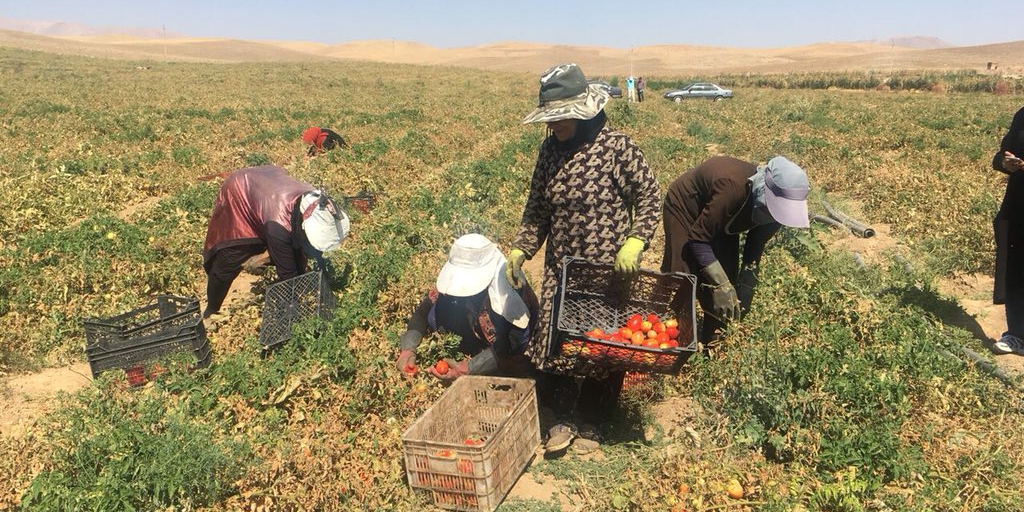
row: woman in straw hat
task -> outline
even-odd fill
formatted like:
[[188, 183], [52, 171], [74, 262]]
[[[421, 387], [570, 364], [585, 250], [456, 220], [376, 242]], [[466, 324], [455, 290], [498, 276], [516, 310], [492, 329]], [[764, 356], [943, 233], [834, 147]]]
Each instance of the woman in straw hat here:
[[[664, 203], [665, 246], [661, 270], [665, 272], [683, 272], [697, 274], [699, 284], [697, 296], [704, 312], [699, 340], [705, 348], [717, 339], [717, 332], [749, 309], [758, 280], [759, 263], [766, 244], [782, 226], [805, 228], [809, 226], [806, 198], [810, 188], [807, 176], [801, 168], [784, 157], [778, 156], [768, 161], [766, 165], [758, 165], [727, 156], [719, 156], [711, 158], [680, 176], [670, 184]], [[739, 233], [747, 232], [742, 253], [739, 244]]]
[[416, 373], [416, 351], [424, 334], [430, 331], [448, 332], [460, 337], [459, 351], [470, 357], [459, 361], [445, 359], [446, 371], [442, 373], [432, 366], [427, 372], [441, 380], [452, 381], [463, 375], [493, 375], [519, 377], [532, 377], [532, 366], [525, 354], [536, 319], [539, 306], [536, 296], [528, 285], [515, 290], [504, 277], [505, 258], [493, 242], [480, 234], [467, 234], [457, 239], [451, 248], [448, 260], [437, 277], [436, 284], [422, 300], [408, 321], [407, 330], [401, 335], [401, 348], [396, 364], [398, 370], [410, 376]]
[[313, 186], [290, 177], [285, 169], [271, 165], [236, 170], [228, 175], [220, 189], [208, 227], [203, 252], [204, 268], [208, 276], [207, 303], [203, 315], [206, 319], [219, 311], [233, 281], [240, 274], [244, 261], [266, 250], [276, 268], [278, 279], [282, 281], [305, 273], [308, 259], [318, 260], [320, 268], [326, 268], [322, 254], [337, 249], [349, 233], [349, 218], [327, 196]]
[[606, 126], [607, 118], [603, 110], [609, 95], [598, 86], [588, 84], [579, 66], [571, 63], [554, 66], [540, 76], [539, 106], [524, 119], [524, 123], [546, 123], [549, 134], [541, 145], [520, 227], [509, 256], [505, 277], [517, 287], [524, 281], [521, 269], [524, 260], [532, 257], [546, 243], [541, 315], [530, 349], [531, 359], [538, 368], [550, 372], [542, 376], [544, 393], [555, 402], [556, 424], [549, 430], [548, 451], [559, 451], [569, 446], [578, 433], [573, 420], [576, 402], [585, 423], [582, 436], [592, 441], [598, 438], [596, 426], [607, 419], [618, 398], [624, 373], [619, 372], [600, 378], [586, 378], [579, 390], [571, 375], [558, 375], [561, 359], [548, 337], [552, 301], [561, 275], [561, 261], [568, 256], [580, 257], [595, 263], [614, 264], [616, 271], [629, 275], [637, 270], [641, 253], [648, 245], [658, 225], [661, 204], [658, 184], [641, 151], [629, 137]]

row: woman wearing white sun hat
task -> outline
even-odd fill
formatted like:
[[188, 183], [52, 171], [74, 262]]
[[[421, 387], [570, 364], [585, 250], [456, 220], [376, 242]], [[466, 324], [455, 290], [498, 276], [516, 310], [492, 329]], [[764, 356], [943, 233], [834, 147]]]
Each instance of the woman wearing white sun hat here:
[[349, 233], [349, 219], [341, 209], [337, 208], [331, 199], [311, 185], [294, 179], [281, 167], [268, 165], [238, 170], [228, 175], [220, 189], [208, 227], [203, 252], [204, 268], [208, 276], [207, 302], [203, 315], [205, 319], [219, 311], [233, 281], [240, 274], [244, 261], [267, 250], [275, 268], [281, 281], [304, 274], [309, 259], [318, 260], [320, 268], [325, 268], [323, 254], [337, 249]]
[[416, 373], [416, 351], [423, 336], [430, 331], [448, 332], [460, 337], [459, 351], [471, 357], [459, 361], [445, 360], [449, 370], [441, 374], [432, 367], [427, 371], [438, 379], [452, 381], [463, 375], [492, 375], [529, 377], [533, 368], [524, 354], [537, 318], [539, 305], [535, 295], [528, 285], [515, 290], [505, 279], [504, 271], [506, 260], [496, 245], [483, 235], [467, 234], [457, 239], [451, 248], [448, 260], [439, 273], [435, 285], [421, 301], [409, 320], [406, 331], [402, 334], [400, 352], [396, 364], [398, 370], [409, 375]]

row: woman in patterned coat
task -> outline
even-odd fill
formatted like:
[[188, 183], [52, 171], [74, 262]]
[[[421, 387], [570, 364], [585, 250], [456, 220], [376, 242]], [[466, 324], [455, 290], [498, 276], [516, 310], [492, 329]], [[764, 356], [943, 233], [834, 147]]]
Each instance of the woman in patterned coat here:
[[[529, 351], [532, 361], [543, 373], [539, 379], [541, 399], [549, 402], [557, 417], [546, 446], [549, 452], [564, 450], [578, 434], [591, 441], [598, 441], [597, 424], [607, 420], [621, 390], [623, 373], [613, 373], [604, 378], [587, 377], [577, 390], [574, 376], [558, 375], [559, 358], [549, 339], [552, 303], [561, 274], [561, 261], [568, 256], [581, 257], [591, 262], [614, 265], [616, 272], [630, 274], [637, 270], [641, 253], [648, 245], [660, 221], [661, 200], [659, 186], [642, 153], [629, 137], [606, 126], [607, 117], [602, 109], [609, 95], [596, 86], [589, 86], [577, 64], [563, 64], [547, 70], [540, 78], [540, 105], [524, 119], [524, 123], [546, 122], [549, 132], [540, 149], [520, 227], [509, 254], [506, 276], [514, 286], [522, 286], [522, 261], [533, 257], [546, 241], [540, 316]], [[573, 410], [578, 401], [585, 428], [578, 433], [573, 421]]]

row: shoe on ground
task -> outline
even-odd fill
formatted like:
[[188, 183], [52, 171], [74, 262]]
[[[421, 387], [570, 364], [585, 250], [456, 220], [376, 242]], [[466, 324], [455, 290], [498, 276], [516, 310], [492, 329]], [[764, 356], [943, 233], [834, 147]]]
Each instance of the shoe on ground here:
[[997, 354], [1009, 354], [1014, 353], [1020, 355], [1024, 355], [1024, 340], [1017, 336], [1010, 334], [1004, 334], [1000, 339], [993, 344], [992, 351]]
[[579, 430], [577, 439], [572, 444], [572, 452], [580, 455], [586, 455], [597, 451], [604, 440], [598, 428], [592, 424], [583, 424]]
[[577, 434], [575, 427], [569, 423], [560, 423], [553, 426], [549, 431], [549, 436], [544, 450], [548, 453], [556, 452], [564, 450], [571, 445]]

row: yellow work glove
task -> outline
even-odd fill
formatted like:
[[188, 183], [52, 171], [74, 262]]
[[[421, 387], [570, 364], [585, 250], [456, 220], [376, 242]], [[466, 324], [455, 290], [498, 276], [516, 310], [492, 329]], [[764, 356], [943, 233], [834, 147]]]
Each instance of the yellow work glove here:
[[645, 245], [644, 241], [634, 237], [628, 237], [618, 252], [615, 260], [614, 271], [620, 274], [634, 274], [639, 268], [639, 257], [643, 250]]
[[508, 283], [517, 289], [521, 288], [525, 282], [525, 276], [522, 270], [522, 266], [526, 258], [524, 252], [518, 249], [512, 249], [508, 256], [506, 265], [505, 274]]

